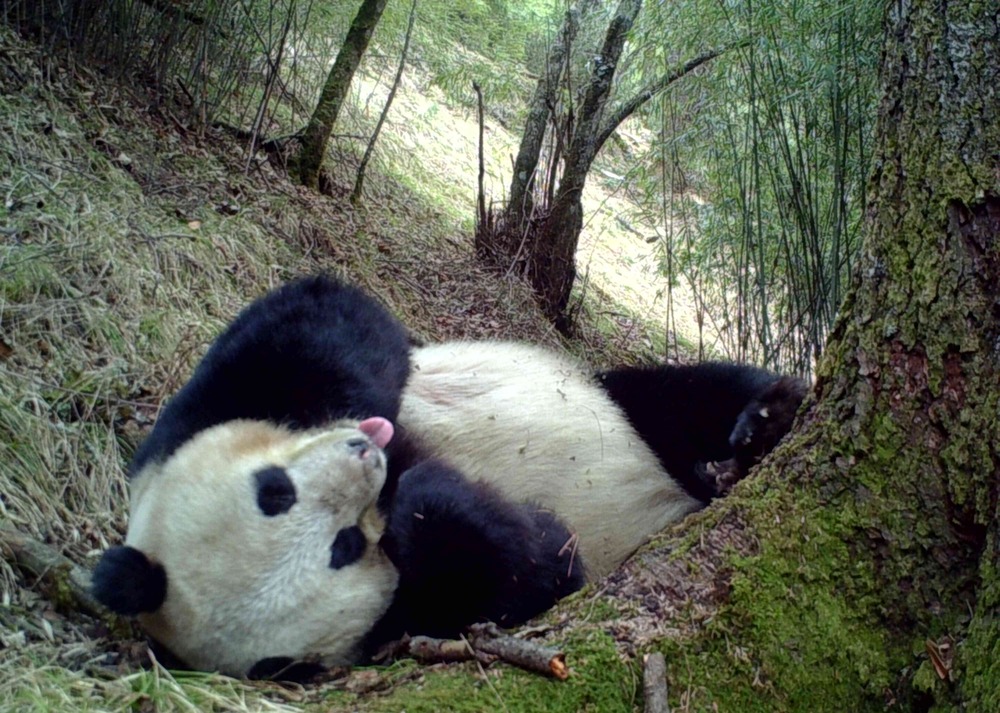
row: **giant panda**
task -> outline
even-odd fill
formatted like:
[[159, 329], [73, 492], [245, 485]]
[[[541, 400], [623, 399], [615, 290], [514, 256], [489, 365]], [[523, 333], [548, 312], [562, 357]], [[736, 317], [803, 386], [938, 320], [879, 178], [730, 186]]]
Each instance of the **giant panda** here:
[[296, 678], [319, 667], [364, 662], [383, 644], [406, 633], [451, 636], [480, 619], [508, 626], [525, 622], [580, 586], [613, 570], [652, 534], [705, 505], [718, 492], [705, 464], [724, 462], [741, 475], [780, 439], [769, 419], [785, 431], [804, 391], [792, 381], [753, 367], [714, 363], [691, 366], [628, 367], [596, 374], [569, 356], [533, 345], [501, 342], [455, 342], [411, 347], [406, 331], [388, 311], [359, 288], [319, 275], [289, 283], [253, 303], [217, 338], [187, 383], [169, 400], [130, 464], [130, 519], [125, 544], [105, 551], [94, 572], [94, 597], [118, 614], [136, 615], [151, 638], [184, 665], [238, 676]]

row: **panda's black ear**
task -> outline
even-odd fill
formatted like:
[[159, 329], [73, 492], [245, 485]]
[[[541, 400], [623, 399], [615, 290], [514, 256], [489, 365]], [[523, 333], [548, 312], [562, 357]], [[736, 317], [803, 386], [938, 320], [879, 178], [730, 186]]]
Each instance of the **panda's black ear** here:
[[152, 612], [159, 608], [165, 600], [167, 587], [167, 576], [163, 566], [153, 562], [139, 550], [128, 545], [113, 547], [105, 552], [94, 571], [92, 583], [92, 593], [98, 601], [116, 613], [130, 616], [145, 612]]

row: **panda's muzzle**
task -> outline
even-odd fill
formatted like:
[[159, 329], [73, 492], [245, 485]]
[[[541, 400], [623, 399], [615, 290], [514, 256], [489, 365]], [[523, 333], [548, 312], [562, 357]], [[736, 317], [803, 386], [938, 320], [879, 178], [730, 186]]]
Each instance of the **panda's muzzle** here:
[[348, 451], [352, 457], [356, 457], [362, 464], [363, 471], [370, 480], [374, 477], [384, 475], [387, 463], [383, 450], [366, 437], [350, 438], [345, 444]]
[[348, 440], [346, 444], [348, 448], [356, 453], [360, 459], [364, 460], [370, 457], [373, 449], [373, 445], [369, 439], [360, 437]]
[[387, 460], [378, 444], [352, 424], [351, 426], [303, 434], [293, 449], [285, 453], [284, 464], [304, 493], [312, 488], [334, 487], [332, 498], [366, 503], [374, 498], [381, 489], [385, 481]]

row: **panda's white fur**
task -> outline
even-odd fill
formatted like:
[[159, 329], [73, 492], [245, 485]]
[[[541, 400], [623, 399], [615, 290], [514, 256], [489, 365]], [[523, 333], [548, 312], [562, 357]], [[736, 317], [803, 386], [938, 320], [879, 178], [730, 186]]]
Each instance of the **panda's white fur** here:
[[[193, 667], [244, 675], [256, 661], [271, 654], [297, 658], [320, 652], [328, 666], [356, 661], [358, 643], [387, 608], [397, 583], [396, 570], [377, 546], [370, 544], [361, 559], [350, 567], [330, 569], [330, 544], [342, 527], [359, 524], [371, 544], [378, 541], [384, 525], [373, 504], [387, 476], [383, 452], [372, 447], [362, 459], [345, 444], [364, 435], [350, 424], [335, 424], [323, 431], [296, 432], [257, 421], [233, 421], [205, 430], [184, 445], [165, 463], [150, 466], [132, 479], [130, 523], [126, 542], [166, 568], [170, 584], [165, 602], [156, 612], [140, 614], [140, 621], [148, 633]], [[295, 484], [296, 505], [279, 517], [266, 517], [256, 505], [251, 474], [270, 465], [282, 466]]]
[[590, 577], [599, 577], [614, 569], [653, 533], [702, 506], [665, 472], [654, 454], [587, 370], [571, 357], [528, 344], [495, 342], [454, 342], [419, 348], [412, 354], [413, 370], [403, 400], [399, 423], [433, 454], [448, 460], [472, 480], [486, 480], [514, 501], [534, 501], [554, 511], [578, 537], [578, 548]]

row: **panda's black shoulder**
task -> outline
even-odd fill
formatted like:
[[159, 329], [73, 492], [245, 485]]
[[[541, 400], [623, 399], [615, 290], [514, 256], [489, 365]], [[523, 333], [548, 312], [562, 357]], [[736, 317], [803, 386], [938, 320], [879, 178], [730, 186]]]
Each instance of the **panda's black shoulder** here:
[[337, 418], [379, 416], [395, 421], [400, 407], [401, 394], [409, 374], [409, 340], [405, 329], [385, 307], [361, 290], [327, 275], [299, 279], [271, 292], [247, 306], [215, 340], [185, 386], [165, 405], [151, 433], [135, 454], [129, 472], [134, 474], [151, 461], [164, 459], [199, 431], [233, 419], [266, 420], [296, 428], [311, 428]]

